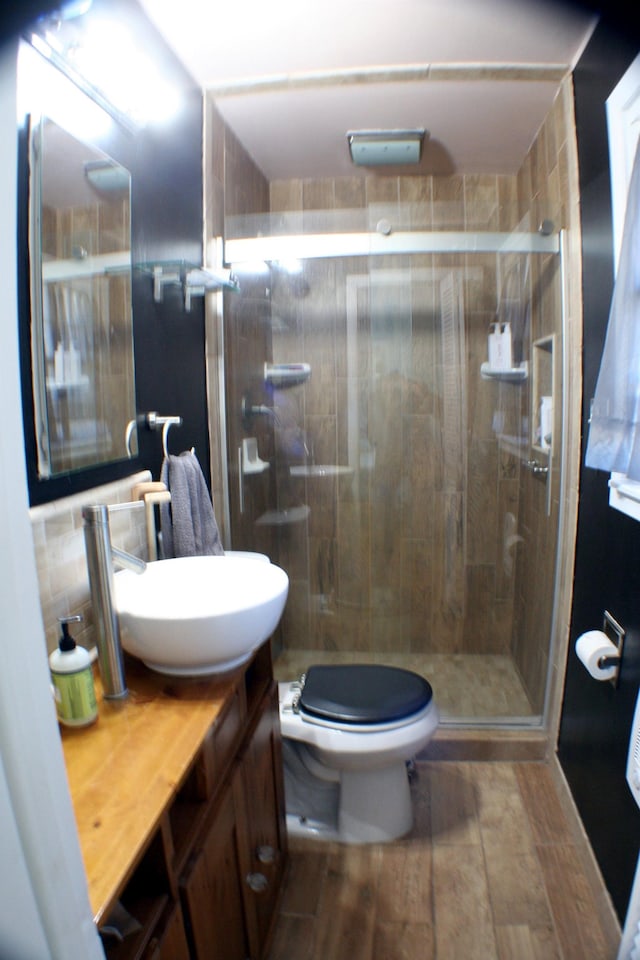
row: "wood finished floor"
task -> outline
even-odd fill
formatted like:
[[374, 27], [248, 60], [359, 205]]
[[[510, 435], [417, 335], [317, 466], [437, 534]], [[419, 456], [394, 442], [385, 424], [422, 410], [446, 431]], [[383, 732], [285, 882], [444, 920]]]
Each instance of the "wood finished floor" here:
[[413, 787], [416, 820], [410, 837], [385, 845], [349, 846], [294, 839], [290, 843], [290, 870], [268, 960], [531, 960], [614, 960], [618, 946], [608, 941], [548, 767], [538, 763], [474, 762], [419, 763]]

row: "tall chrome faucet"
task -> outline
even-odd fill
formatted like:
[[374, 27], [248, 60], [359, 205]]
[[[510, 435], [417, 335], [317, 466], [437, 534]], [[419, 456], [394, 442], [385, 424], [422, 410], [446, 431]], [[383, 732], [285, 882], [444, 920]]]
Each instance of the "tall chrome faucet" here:
[[109, 512], [115, 510], [144, 508], [144, 500], [120, 504], [85, 506], [82, 511], [88, 572], [97, 640], [98, 662], [105, 699], [121, 699], [128, 695], [126, 683], [118, 619], [114, 599], [114, 563], [142, 574], [146, 568], [146, 562], [112, 546], [109, 522]]

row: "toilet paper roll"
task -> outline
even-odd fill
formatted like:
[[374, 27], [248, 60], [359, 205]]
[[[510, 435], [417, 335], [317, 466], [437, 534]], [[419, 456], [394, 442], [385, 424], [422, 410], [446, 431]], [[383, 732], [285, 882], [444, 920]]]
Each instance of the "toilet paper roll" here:
[[619, 652], [616, 646], [603, 631], [593, 630], [582, 634], [576, 642], [576, 651], [577, 655], [591, 676], [597, 680], [609, 680], [615, 676], [617, 669], [617, 665], [602, 667], [598, 665], [602, 657], [614, 657], [619, 658]]

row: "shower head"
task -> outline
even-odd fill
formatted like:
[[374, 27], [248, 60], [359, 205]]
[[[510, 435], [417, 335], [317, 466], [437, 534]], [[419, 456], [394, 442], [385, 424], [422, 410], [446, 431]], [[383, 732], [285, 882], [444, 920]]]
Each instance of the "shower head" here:
[[347, 136], [352, 162], [357, 165], [369, 166], [414, 164], [419, 162], [421, 154], [422, 145], [427, 132], [424, 128], [409, 129], [348, 131]]

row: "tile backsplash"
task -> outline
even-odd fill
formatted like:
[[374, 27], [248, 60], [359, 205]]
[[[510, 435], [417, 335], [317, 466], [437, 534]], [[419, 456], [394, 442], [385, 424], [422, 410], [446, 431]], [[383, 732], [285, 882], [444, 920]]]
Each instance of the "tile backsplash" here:
[[[152, 480], [150, 471], [142, 471], [126, 478], [42, 505], [31, 508], [30, 514], [39, 582], [40, 599], [48, 653], [55, 649], [60, 632], [58, 617], [80, 614], [85, 618], [70, 631], [77, 642], [88, 649], [95, 646], [93, 618], [88, 581], [82, 515], [82, 508], [88, 504], [110, 504], [130, 501], [134, 484]], [[110, 519], [112, 541], [115, 546], [147, 560], [147, 545], [145, 521], [145, 510], [136, 511], [122, 511], [114, 513]]]

